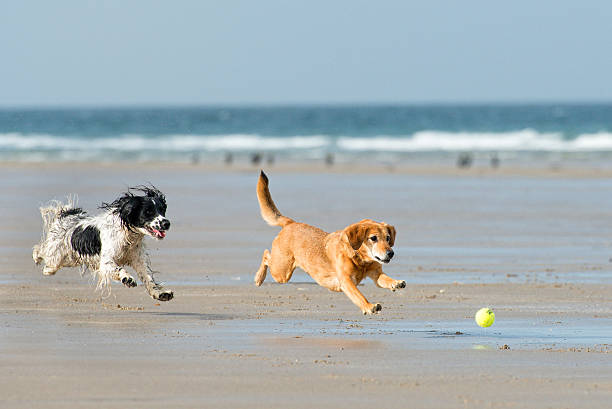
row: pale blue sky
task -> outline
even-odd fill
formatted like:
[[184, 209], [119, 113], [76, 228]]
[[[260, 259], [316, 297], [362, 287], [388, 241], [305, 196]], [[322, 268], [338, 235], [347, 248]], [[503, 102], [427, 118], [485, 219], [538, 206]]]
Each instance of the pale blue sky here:
[[275, 104], [292, 103], [390, 103], [582, 101], [612, 101], [612, 2], [604, 0], [560, 1], [373, 1], [287, 1], [250, 0], [189, 1], [65, 0], [41, 1], [14, 0], [0, 3], [0, 106], [109, 105]]

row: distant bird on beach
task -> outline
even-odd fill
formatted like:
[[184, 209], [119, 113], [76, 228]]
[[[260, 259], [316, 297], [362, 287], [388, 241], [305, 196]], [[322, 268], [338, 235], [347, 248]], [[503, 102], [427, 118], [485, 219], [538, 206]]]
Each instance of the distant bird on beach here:
[[457, 167], [460, 168], [468, 168], [472, 165], [473, 159], [472, 155], [469, 153], [464, 153], [460, 154], [457, 160]]
[[252, 165], [259, 165], [262, 159], [263, 155], [260, 153], [253, 153], [251, 156], [251, 161]]
[[498, 168], [500, 164], [500, 160], [497, 154], [493, 154], [493, 155], [490, 160], [490, 164], [492, 168]]

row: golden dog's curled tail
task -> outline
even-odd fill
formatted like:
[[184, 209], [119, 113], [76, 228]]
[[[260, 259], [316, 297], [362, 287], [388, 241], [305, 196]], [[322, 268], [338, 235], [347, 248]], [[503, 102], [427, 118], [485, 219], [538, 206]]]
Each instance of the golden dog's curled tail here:
[[271, 197], [268, 186], [268, 178], [262, 170], [257, 185], [257, 195], [262, 218], [271, 226], [286, 226], [286, 225], [294, 222], [294, 220], [282, 215], [275, 205]]

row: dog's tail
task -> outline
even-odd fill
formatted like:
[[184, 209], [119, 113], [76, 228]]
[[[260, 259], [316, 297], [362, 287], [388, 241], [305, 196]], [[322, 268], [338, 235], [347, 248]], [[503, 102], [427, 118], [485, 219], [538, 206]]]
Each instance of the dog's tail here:
[[43, 220], [43, 228], [40, 242], [33, 247], [33, 258], [36, 264], [39, 264], [42, 260], [41, 252], [50, 230], [55, 222], [60, 218], [70, 215], [80, 215], [84, 213], [82, 209], [75, 207], [76, 197], [68, 197], [68, 202], [64, 204], [58, 201], [52, 201], [46, 206], [40, 208], [40, 212]]
[[263, 171], [261, 171], [257, 185], [257, 195], [262, 218], [271, 226], [286, 226], [286, 225], [294, 222], [294, 220], [282, 215], [275, 205], [271, 197], [268, 186], [269, 181], [268, 178]]
[[52, 201], [46, 206], [40, 208], [41, 215], [43, 220], [43, 239], [44, 239], [55, 221], [61, 218], [71, 216], [81, 216], [85, 213], [82, 208], [75, 207], [77, 199], [74, 197], [70, 196], [65, 204], [56, 200]]

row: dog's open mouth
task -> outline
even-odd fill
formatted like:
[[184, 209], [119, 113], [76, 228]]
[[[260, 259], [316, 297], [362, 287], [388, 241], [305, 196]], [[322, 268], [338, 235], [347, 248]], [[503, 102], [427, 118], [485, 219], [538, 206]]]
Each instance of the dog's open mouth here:
[[147, 231], [154, 237], [161, 240], [161, 239], [165, 238], [166, 234], [166, 231], [164, 230], [159, 230], [151, 227], [147, 227]]
[[389, 258], [385, 259], [382, 259], [377, 256], [374, 256], [374, 258], [378, 261], [382, 263], [386, 263], [385, 264], [390, 262], [390, 259]]

